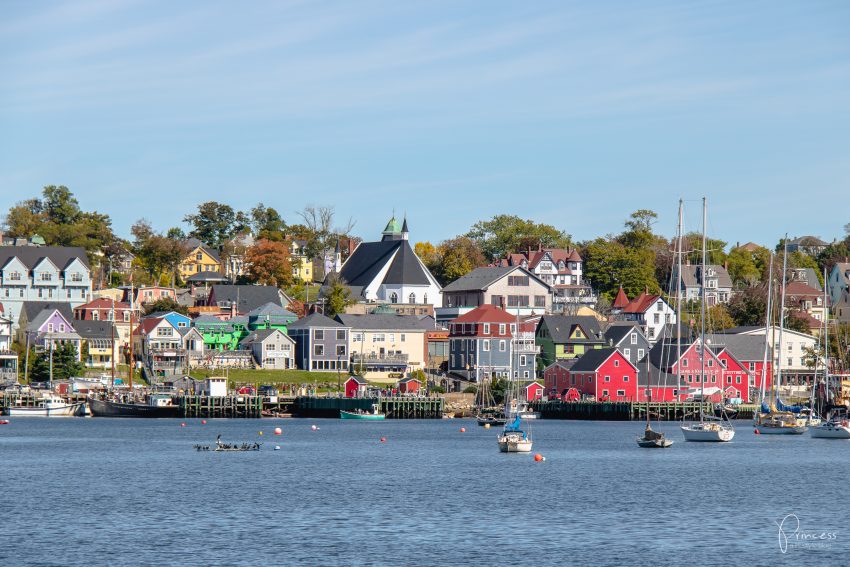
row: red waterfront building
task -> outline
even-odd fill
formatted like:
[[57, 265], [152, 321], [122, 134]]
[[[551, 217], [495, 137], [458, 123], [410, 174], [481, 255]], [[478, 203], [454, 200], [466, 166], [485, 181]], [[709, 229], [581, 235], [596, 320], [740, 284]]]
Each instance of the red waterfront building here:
[[610, 347], [590, 350], [578, 359], [569, 371], [571, 388], [575, 388], [584, 396], [592, 397], [599, 401], [634, 401], [638, 399], [638, 369], [616, 348]]

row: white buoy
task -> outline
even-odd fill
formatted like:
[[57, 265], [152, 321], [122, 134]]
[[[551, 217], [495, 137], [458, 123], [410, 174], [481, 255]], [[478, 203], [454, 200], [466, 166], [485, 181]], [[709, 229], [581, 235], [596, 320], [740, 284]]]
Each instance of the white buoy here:
[[274, 449], [276, 451], [281, 450], [281, 447], [278, 445], [276, 445]]
[[319, 429], [316, 425], [312, 425], [311, 428], [312, 431], [317, 431]]

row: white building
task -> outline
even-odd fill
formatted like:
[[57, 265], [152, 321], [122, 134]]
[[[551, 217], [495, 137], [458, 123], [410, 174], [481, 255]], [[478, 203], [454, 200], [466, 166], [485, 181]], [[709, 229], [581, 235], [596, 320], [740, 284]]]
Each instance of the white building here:
[[381, 241], [377, 242], [360, 243], [348, 259], [343, 263], [339, 272], [339, 277], [352, 291], [352, 296], [359, 301], [370, 302], [382, 302], [394, 304], [429, 304], [435, 307], [442, 306], [441, 286], [414, 252], [409, 243], [407, 221], [400, 226], [396, 219], [392, 217], [383, 232]]

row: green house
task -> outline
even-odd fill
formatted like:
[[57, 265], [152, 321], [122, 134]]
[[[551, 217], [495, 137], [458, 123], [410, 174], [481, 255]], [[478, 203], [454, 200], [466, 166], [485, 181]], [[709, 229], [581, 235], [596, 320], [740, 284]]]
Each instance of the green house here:
[[560, 359], [567, 359], [581, 357], [587, 350], [602, 348], [606, 343], [598, 322], [594, 316], [573, 316], [553, 315], [542, 317], [537, 327], [535, 335], [535, 344], [540, 347], [540, 357], [544, 365], [548, 366]]
[[277, 304], [269, 302], [255, 309], [248, 313], [247, 318], [248, 329], [252, 331], [266, 329], [277, 329], [287, 333], [287, 325], [299, 319], [296, 315]]
[[193, 325], [203, 338], [205, 349], [224, 350], [234, 350], [238, 347], [239, 341], [249, 334], [248, 323], [248, 318], [244, 316], [240, 316], [234, 317], [228, 320], [221, 320], [215, 317], [209, 316], [201, 316], [193, 321]]

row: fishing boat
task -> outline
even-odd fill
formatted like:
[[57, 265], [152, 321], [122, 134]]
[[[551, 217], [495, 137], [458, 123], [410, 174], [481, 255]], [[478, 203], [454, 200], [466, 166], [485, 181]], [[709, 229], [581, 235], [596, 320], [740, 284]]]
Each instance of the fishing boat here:
[[504, 413], [500, 410], [493, 410], [489, 413], [481, 412], [476, 416], [476, 421], [479, 426], [496, 425], [503, 425], [507, 422]]
[[363, 410], [358, 410], [350, 411], [340, 410], [340, 419], [346, 419], [371, 420], [384, 420], [386, 416], [385, 414], [380, 412], [377, 404], [373, 404], [371, 413]]
[[31, 407], [21, 406], [10, 406], [6, 408], [7, 415], [21, 417], [29, 416], [52, 417], [70, 417], [83, 415], [85, 411], [85, 402], [70, 403], [55, 395], [49, 395], [39, 400], [36, 405]]
[[87, 401], [92, 417], [144, 418], [174, 418], [179, 416], [179, 407], [173, 404], [171, 395], [159, 394], [151, 394], [144, 403], [124, 402], [105, 400], [90, 396]]
[[[701, 391], [699, 411], [699, 422], [684, 424], [680, 428], [686, 441], [695, 442], [730, 442], [734, 436], [735, 432], [731, 422], [723, 418], [706, 417], [704, 412], [705, 400], [705, 379], [701, 381]], [[705, 287], [701, 285], [700, 297], [701, 321], [700, 346], [699, 351], [700, 355], [701, 375], [706, 376], [705, 352], [706, 348], [705, 337], [706, 303]], [[701, 264], [702, 273], [706, 272], [706, 260], [707, 242], [706, 233], [707, 211], [707, 201], [703, 197], [702, 255]], [[679, 217], [679, 233], [678, 237], [681, 241], [682, 211], [682, 203], [680, 200]], [[677, 329], [681, 327], [677, 321]]]

